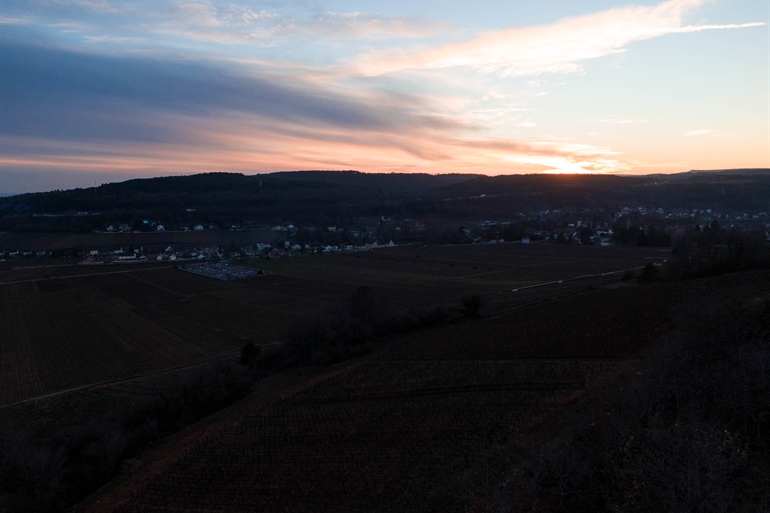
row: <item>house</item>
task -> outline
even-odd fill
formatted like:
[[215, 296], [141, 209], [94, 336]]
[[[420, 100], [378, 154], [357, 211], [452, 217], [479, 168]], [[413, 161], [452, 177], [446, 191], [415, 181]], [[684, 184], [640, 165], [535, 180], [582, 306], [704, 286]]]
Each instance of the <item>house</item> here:
[[521, 240], [521, 243], [524, 244], [529, 244], [530, 242], [530, 237], [528, 236], [523, 236]]
[[115, 230], [115, 229], [113, 225], [111, 225], [106, 228], [106, 231], [110, 232], [114, 232]]
[[200, 231], [204, 230], [204, 228], [201, 224], [194, 226], [194, 230], [196, 231]]
[[117, 248], [119, 249], [115, 249], [113, 252], [114, 255], [119, 255], [124, 253], [124, 252], [123, 248]]
[[127, 224], [124, 223], [119, 225], [119, 231], [124, 232], [129, 232], [131, 231], [131, 227]]
[[164, 225], [160, 224], [156, 227], [157, 232], [158, 231], [165, 231], [165, 229]]
[[92, 256], [97, 256], [99, 255], [99, 251], [97, 250], [92, 250], [88, 253]]
[[388, 247], [394, 247], [397, 245], [391, 240], [385, 245]]

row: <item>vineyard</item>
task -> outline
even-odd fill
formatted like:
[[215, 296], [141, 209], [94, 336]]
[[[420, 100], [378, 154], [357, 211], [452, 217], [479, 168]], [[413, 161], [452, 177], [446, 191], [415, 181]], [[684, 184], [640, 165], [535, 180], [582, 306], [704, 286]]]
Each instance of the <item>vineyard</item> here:
[[[569, 298], [553, 301], [547, 309], [532, 306], [486, 319], [431, 330], [397, 339], [366, 360], [341, 367], [326, 378], [266, 405], [237, 412], [216, 432], [199, 438], [151, 473], [137, 475], [113, 501], [102, 502], [101, 510], [142, 511], [463, 511], [461, 489], [490, 452], [510, 445], [550, 413], [582, 398], [593, 382], [630, 359], [666, 327], [669, 310], [682, 294], [681, 287], [656, 286], [590, 290]], [[131, 498], [121, 503], [117, 497]]]
[[[0, 405], [84, 385], [145, 374], [206, 361], [241, 347], [247, 338], [261, 344], [282, 340], [299, 319], [320, 316], [365, 284], [375, 291], [385, 310], [396, 311], [440, 305], [454, 307], [468, 294], [493, 294], [484, 298], [484, 316], [561, 295], [568, 296], [585, 285], [559, 284], [549, 289], [511, 292], [514, 287], [643, 265], [646, 259], [660, 254], [655, 250], [643, 248], [605, 248], [509, 244], [492, 246], [404, 247], [328, 256], [298, 256], [273, 262], [261, 260], [244, 261], [244, 265], [268, 269], [273, 274], [226, 281], [185, 273], [166, 265], [77, 267], [21, 268], [6, 271], [0, 284], [3, 378], [0, 382]], [[521, 331], [522, 327], [497, 326], [498, 320], [490, 325], [495, 337], [507, 330]], [[540, 326], [531, 325], [525, 329], [549, 333], [549, 322], [542, 321]], [[593, 279], [595, 283], [617, 281], [617, 276]], [[602, 315], [598, 305], [591, 315]], [[8, 283], [17, 279], [33, 280], [28, 282]], [[455, 336], [453, 327], [447, 331], [449, 337]], [[421, 351], [432, 351], [428, 342]], [[462, 327], [463, 333], [475, 328]], [[574, 322], [568, 313], [566, 322]]]
[[176, 248], [187, 248], [207, 246], [223, 246], [232, 242], [251, 245], [255, 240], [271, 241], [276, 234], [269, 230], [238, 231], [220, 230], [205, 230], [203, 231], [135, 232], [131, 233], [68, 233], [0, 232], [0, 250], [9, 251], [30, 249], [35, 250], [50, 250], [75, 247], [94, 248], [115, 245], [127, 246], [164, 247], [172, 245]]
[[655, 288], [619, 289], [587, 290], [579, 294], [541, 306], [534, 306], [520, 312], [492, 317], [480, 322], [442, 328], [406, 337], [389, 347], [382, 357], [392, 360], [439, 360], [448, 359], [471, 360], [500, 360], [524, 358], [621, 358], [640, 350], [664, 329], [671, 304], [682, 292], [675, 286], [660, 286]]

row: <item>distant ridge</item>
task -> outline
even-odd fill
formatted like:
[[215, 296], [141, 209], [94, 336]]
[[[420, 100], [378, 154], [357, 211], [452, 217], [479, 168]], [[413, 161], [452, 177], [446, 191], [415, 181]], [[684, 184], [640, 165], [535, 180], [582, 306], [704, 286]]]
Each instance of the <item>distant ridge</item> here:
[[740, 168], [738, 169], [728, 169], [706, 170], [691, 170], [686, 174], [711, 174], [734, 175], [770, 175], [770, 168]]
[[711, 209], [723, 212], [770, 212], [770, 169], [733, 169], [633, 176], [576, 174], [525, 174], [492, 176], [451, 174], [441, 175], [399, 173], [379, 174], [350, 171], [301, 171], [248, 175], [237, 173], [215, 173], [136, 179], [89, 188], [0, 197], [0, 231], [60, 231], [79, 232], [103, 229], [116, 223], [126, 223], [140, 230], [147, 220], [180, 226], [213, 225], [228, 227], [246, 224], [273, 225], [290, 221], [297, 226], [332, 226], [363, 217], [458, 219], [510, 219], [524, 212], [595, 209], [599, 211], [641, 207], [656, 209]]
[[435, 188], [457, 183], [482, 176], [477, 174], [441, 174], [413, 173], [366, 173], [354, 170], [338, 171], [305, 170], [301, 171], [288, 171], [269, 173], [267, 176], [289, 181], [297, 181], [320, 182], [339, 185], [396, 191], [403, 191], [423, 193]]

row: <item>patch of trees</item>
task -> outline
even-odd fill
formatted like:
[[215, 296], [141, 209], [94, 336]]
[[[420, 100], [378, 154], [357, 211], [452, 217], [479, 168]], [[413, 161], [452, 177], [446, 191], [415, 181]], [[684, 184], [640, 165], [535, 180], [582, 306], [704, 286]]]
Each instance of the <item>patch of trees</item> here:
[[617, 244], [644, 246], [649, 246], [670, 247], [672, 243], [670, 235], [666, 232], [664, 227], [657, 227], [653, 225], [648, 226], [646, 229], [634, 224], [627, 226], [617, 223], [613, 224], [613, 241]]
[[330, 365], [354, 357], [368, 353], [381, 344], [388, 336], [405, 333], [445, 321], [449, 313], [439, 308], [401, 312], [388, 311], [384, 300], [368, 287], [360, 286], [356, 292], [324, 315], [297, 325], [282, 346], [280, 366]]
[[758, 512], [770, 510], [770, 396], [770, 300], [752, 301], [739, 290], [734, 298], [693, 300], [679, 312], [679, 334], [651, 353], [626, 383], [611, 379], [598, 394], [599, 398], [574, 416], [559, 440], [544, 445], [534, 444], [506, 467], [504, 484], [481, 486], [478, 481], [470, 498], [472, 511], [609, 512], [690, 511], [711, 512], [734, 511]]
[[253, 384], [262, 375], [252, 367], [226, 362], [208, 364], [187, 377], [155, 385], [152, 393], [144, 400], [137, 400], [132, 406], [96, 416], [83, 425], [67, 427], [60, 430], [51, 437], [37, 438], [28, 426], [6, 425], [0, 432], [0, 511], [17, 512], [58, 512], [82, 500], [121, 472], [129, 470], [139, 462], [135, 458], [149, 445], [233, 403], [248, 394]]
[[696, 227], [688, 230], [674, 241], [669, 262], [669, 277], [686, 279], [770, 266], [770, 253], [765, 243], [765, 235], [763, 231], [746, 231], [735, 228], [731, 229], [723, 229], [716, 220], [704, 228]]

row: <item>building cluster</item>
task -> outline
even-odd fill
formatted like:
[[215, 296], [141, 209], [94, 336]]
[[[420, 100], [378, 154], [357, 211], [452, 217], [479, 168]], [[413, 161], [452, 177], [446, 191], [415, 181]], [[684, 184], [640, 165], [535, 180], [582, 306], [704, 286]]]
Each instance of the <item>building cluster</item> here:
[[670, 244], [672, 238], [691, 229], [704, 229], [718, 223], [722, 229], [745, 231], [764, 231], [766, 239], [770, 242], [770, 221], [766, 212], [752, 213], [721, 213], [711, 209], [674, 209], [668, 212], [661, 208], [654, 209], [625, 207], [615, 212], [608, 212], [602, 209], [571, 211], [557, 209], [531, 212], [526, 214], [522, 212], [517, 213], [513, 221], [481, 221], [471, 229], [460, 228], [453, 238], [454, 242], [494, 244], [505, 241], [519, 241], [523, 243], [540, 242], [601, 245], [625, 244], [658, 245]]
[[[264, 226], [232, 224], [226, 229], [212, 223], [176, 226], [177, 230], [188, 231], [218, 230], [241, 231], [259, 230], [269, 242], [259, 242], [237, 246], [233, 243], [227, 249], [218, 246], [175, 249], [170, 246], [163, 248], [137, 248], [119, 245], [81, 249], [38, 250], [17, 248], [0, 248], [0, 261], [24, 258], [72, 257], [85, 264], [130, 263], [148, 261], [216, 261], [224, 259], [255, 258], [277, 259], [297, 254], [315, 254], [348, 251], [365, 251], [412, 242], [425, 243], [498, 244], [503, 242], [608, 245], [627, 244], [668, 246], [676, 235], [692, 229], [704, 229], [718, 222], [722, 230], [761, 231], [770, 243], [770, 219], [767, 212], [719, 212], [712, 208], [671, 210], [625, 207], [616, 211], [609, 211], [601, 208], [572, 210], [553, 209], [514, 213], [509, 219], [476, 221], [469, 227], [451, 228], [448, 223], [428, 220], [398, 219], [387, 216], [333, 225], [311, 226], [300, 228], [291, 223]], [[149, 220], [136, 221], [143, 231], [173, 231], [161, 222]], [[105, 226], [105, 233], [128, 233], [134, 230], [128, 223]]]

